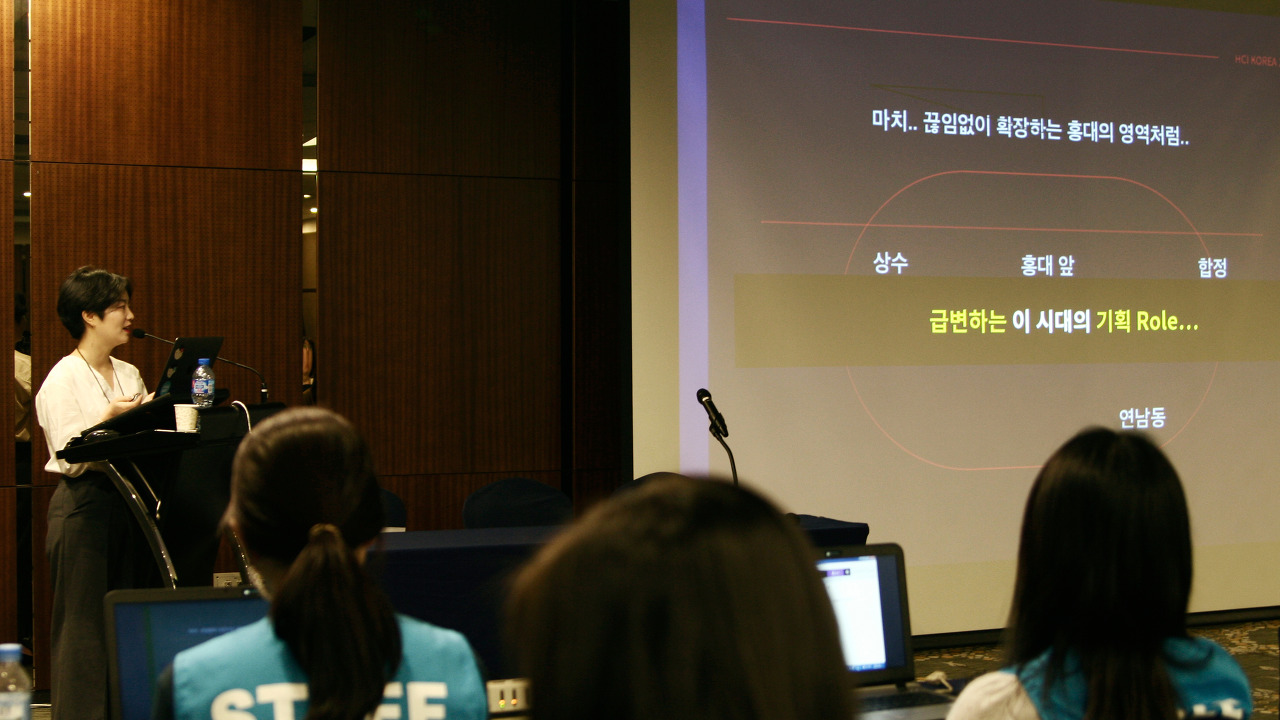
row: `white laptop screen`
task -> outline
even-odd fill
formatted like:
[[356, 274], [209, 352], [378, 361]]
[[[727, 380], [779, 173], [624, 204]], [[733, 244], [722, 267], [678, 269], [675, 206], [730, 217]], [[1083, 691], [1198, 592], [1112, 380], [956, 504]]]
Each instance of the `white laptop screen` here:
[[859, 684], [874, 684], [884, 682], [904, 682], [912, 679], [914, 671], [910, 650], [909, 624], [901, 563], [901, 550], [895, 546], [878, 545], [825, 551], [838, 556], [819, 559], [817, 566], [832, 603], [838, 626], [843, 654], [849, 670], [859, 676]]
[[826, 562], [822, 567], [823, 578], [837, 617], [844, 657], [849, 669], [855, 671], [884, 669], [886, 665], [886, 653], [882, 610], [880, 600], [880, 584], [874, 556]]

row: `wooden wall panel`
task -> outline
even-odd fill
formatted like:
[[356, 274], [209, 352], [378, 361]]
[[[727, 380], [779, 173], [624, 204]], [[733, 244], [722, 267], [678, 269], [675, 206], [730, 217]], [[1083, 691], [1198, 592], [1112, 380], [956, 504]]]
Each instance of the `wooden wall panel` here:
[[[18, 584], [16, 580], [18, 567], [17, 548], [18, 530], [16, 476], [13, 442], [0, 443], [0, 539], [0, 608], [0, 637], [5, 642], [18, 641]], [[14, 240], [13, 143], [0, 143], [0, 197], [8, 199], [0, 213], [0, 244], [5, 250], [0, 256], [0, 298], [14, 298], [14, 253], [12, 249]], [[14, 66], [14, 38], [11, 32], [0, 33], [0, 67], [7, 71], [0, 73], [0, 137], [13, 139], [14, 117], [14, 74], [6, 70]], [[14, 378], [14, 360], [11, 351], [0, 352], [0, 376]], [[0, 416], [2, 427], [15, 428], [14, 403], [7, 403]], [[0, 18], [14, 19], [14, 9], [12, 0], [0, 0]], [[12, 28], [12, 22], [6, 22], [5, 27]], [[10, 330], [10, 344], [14, 336]]]
[[32, 487], [32, 569], [33, 591], [33, 649], [35, 670], [33, 676], [35, 689], [46, 690], [50, 687], [49, 659], [51, 638], [51, 612], [52, 592], [49, 563], [45, 553], [45, 540], [48, 528], [47, 514], [55, 487], [46, 485]]
[[[33, 374], [42, 378], [57, 360], [74, 348], [74, 342], [55, 316], [56, 295], [62, 279], [79, 265], [92, 264], [132, 277], [134, 325], [161, 337], [214, 334], [225, 338], [220, 355], [257, 369], [265, 375], [274, 399], [296, 404], [300, 399], [300, 291], [301, 234], [294, 215], [301, 186], [298, 172], [50, 164], [32, 163], [32, 271]], [[136, 338], [115, 355], [138, 366], [149, 386], [154, 385], [169, 351], [167, 344]], [[259, 384], [255, 375], [224, 364], [216, 364], [219, 385], [232, 390], [233, 399], [257, 403]]]
[[561, 2], [521, 0], [487, 0], [483, 2], [448, 2], [416, 0], [386, 0], [372, 13], [365, 5], [344, 0], [319, 0], [319, 165], [322, 170], [552, 178], [560, 175], [564, 60], [562, 46], [568, 30]]
[[[319, 361], [322, 400], [352, 417], [372, 437], [384, 481], [408, 492], [411, 516], [430, 518], [428, 527], [454, 527], [462, 499], [487, 475], [557, 472], [563, 488], [590, 501], [606, 495], [630, 474], [629, 278], [627, 228], [627, 11], [624, 3], [559, 0], [446, 3], [435, 0], [389, 0], [375, 13], [339, 0], [319, 0], [318, 143], [320, 202]], [[376, 392], [377, 382], [397, 384], [392, 392]]]
[[104, 2], [97, 0], [53, 0], [32, 3], [32, 160], [52, 162], [111, 163], [295, 170], [300, 169], [301, 101], [300, 3], [295, 0], [226, 0], [208, 3], [143, 0]]
[[381, 475], [415, 475], [493, 473], [527, 474], [560, 468], [559, 316], [558, 183], [541, 181], [346, 174], [320, 172], [319, 189], [323, 211], [320, 245], [320, 338], [317, 349], [324, 402], [350, 417], [370, 439]]
[[18, 573], [17, 519], [17, 496], [19, 489], [11, 485], [0, 488], [0, 531], [5, 539], [0, 545], [0, 577], [6, 578], [2, 586], [3, 597], [0, 601], [0, 638], [4, 638], [3, 642], [15, 642], [19, 640], [17, 616], [17, 584], [14, 580]]
[[[0, 607], [0, 637], [4, 643], [19, 640], [17, 620], [18, 609], [17, 554], [19, 521], [17, 515], [17, 475], [13, 433], [15, 426], [15, 403], [5, 402], [0, 415], [0, 426], [8, 429], [8, 438], [0, 444], [0, 539]], [[8, 249], [0, 255], [0, 298], [14, 298], [14, 221], [13, 189], [14, 165], [11, 160], [0, 161], [0, 197], [11, 199], [0, 212], [0, 246]], [[16, 336], [11, 328], [5, 349], [0, 354], [0, 377], [14, 378], [14, 355], [11, 347]], [[13, 105], [11, 92], [6, 101], [0, 101], [0, 113], [7, 113], [12, 128]]]
[[[14, 88], [15, 74], [7, 71], [0, 74], [0, 138], [14, 138], [15, 97]], [[2, 32], [0, 36], [0, 67], [7, 69], [15, 67], [15, 38], [13, 32]], [[15, 12], [13, 0], [0, 0], [0, 17], [6, 20], [4, 27], [12, 30]], [[0, 143], [0, 159], [9, 160], [14, 159], [14, 146], [8, 142]], [[13, 176], [11, 167], [7, 175], [11, 180]], [[13, 197], [10, 193], [3, 197]], [[12, 214], [12, 206], [8, 212]]]
[[[0, 298], [13, 298], [15, 289], [14, 244], [14, 164], [11, 160], [0, 160], [0, 197], [11, 199], [0, 210], [0, 247], [7, 248], [0, 256]], [[2, 442], [0, 447], [0, 487], [14, 485], [17, 481], [15, 473], [11, 469], [16, 467], [13, 442]], [[11, 325], [7, 327], [5, 352], [0, 352], [0, 377], [14, 378], [13, 343], [17, 338]], [[0, 426], [11, 429], [15, 428], [15, 403], [4, 403], [0, 413]], [[12, 128], [13, 109], [12, 94], [5, 100], [0, 97], [0, 114], [7, 113]], [[0, 599], [0, 614], [4, 611], [4, 601]], [[12, 146], [8, 147], [8, 156], [12, 158]], [[12, 318], [12, 310], [5, 315]], [[9, 537], [7, 533], [2, 537]]]

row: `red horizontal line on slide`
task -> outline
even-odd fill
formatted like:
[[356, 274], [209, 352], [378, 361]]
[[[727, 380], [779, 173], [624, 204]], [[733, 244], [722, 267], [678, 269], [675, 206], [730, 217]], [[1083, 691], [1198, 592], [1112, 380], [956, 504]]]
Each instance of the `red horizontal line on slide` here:
[[920, 229], [965, 230], [1047, 232], [1115, 234], [1188, 235], [1231, 237], [1262, 237], [1263, 233], [1241, 233], [1178, 231], [1123, 229], [1058, 228], [1046, 227], [1019, 227], [912, 224], [834, 222], [768, 220], [761, 220], [761, 224], [776, 224], [843, 227]]
[[1219, 56], [1213, 55], [1164, 51], [1051, 42], [961, 35], [847, 26], [827, 24], [746, 18], [728, 17], [728, 21], [852, 31], [978, 41], [987, 42], [1041, 46], [1113, 52], [1119, 52], [1218, 60]]

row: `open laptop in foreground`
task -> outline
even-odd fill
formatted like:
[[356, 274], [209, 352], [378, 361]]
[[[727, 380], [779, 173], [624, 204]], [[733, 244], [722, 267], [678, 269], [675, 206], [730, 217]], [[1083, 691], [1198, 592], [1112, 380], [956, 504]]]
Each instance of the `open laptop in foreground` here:
[[107, 594], [105, 603], [108, 657], [112, 711], [110, 716], [115, 720], [147, 720], [151, 717], [152, 695], [158, 677], [179, 652], [217, 636], [261, 619], [267, 613], [268, 603], [248, 587], [182, 587], [175, 589], [138, 589], [116, 590]]
[[945, 717], [953, 701], [951, 696], [924, 689], [916, 683], [902, 548], [894, 543], [821, 549], [817, 566], [832, 602], [838, 624], [845, 661], [856, 687], [859, 717], [865, 720], [940, 720]]

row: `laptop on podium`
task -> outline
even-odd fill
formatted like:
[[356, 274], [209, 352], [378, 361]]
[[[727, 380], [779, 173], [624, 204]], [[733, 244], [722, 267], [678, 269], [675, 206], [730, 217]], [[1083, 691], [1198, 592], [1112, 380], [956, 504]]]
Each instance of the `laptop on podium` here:
[[923, 688], [916, 682], [903, 554], [900, 546], [889, 543], [821, 549], [817, 567], [832, 603], [836, 618], [844, 657], [856, 689], [859, 719], [867, 720], [940, 720], [946, 717], [954, 698], [948, 695]]
[[173, 341], [170, 354], [161, 373], [160, 379], [154, 387], [156, 398], [169, 394], [174, 396], [176, 402], [189, 404], [192, 375], [197, 366], [199, 359], [206, 358], [210, 360], [211, 365], [215, 362], [223, 341], [223, 337], [178, 337]]

